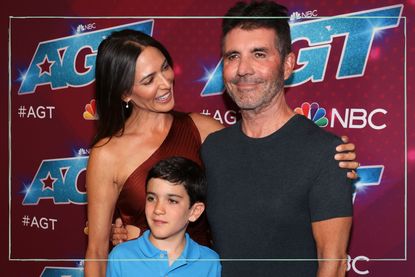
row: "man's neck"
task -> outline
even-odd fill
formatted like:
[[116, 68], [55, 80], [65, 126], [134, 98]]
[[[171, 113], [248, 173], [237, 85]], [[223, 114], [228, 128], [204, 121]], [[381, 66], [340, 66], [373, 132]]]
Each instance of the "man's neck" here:
[[274, 98], [271, 104], [266, 107], [260, 109], [254, 110], [241, 110], [242, 120], [241, 126], [243, 133], [249, 137], [256, 138], [262, 138], [270, 135], [278, 130], [295, 114], [292, 110], [287, 104], [285, 100], [284, 93], [283, 93]]

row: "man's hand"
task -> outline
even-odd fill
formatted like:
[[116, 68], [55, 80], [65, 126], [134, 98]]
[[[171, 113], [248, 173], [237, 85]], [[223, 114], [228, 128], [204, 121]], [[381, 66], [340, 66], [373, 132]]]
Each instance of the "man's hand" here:
[[352, 169], [347, 174], [348, 179], [355, 179], [359, 178], [355, 170], [360, 166], [360, 163], [356, 161], [355, 145], [353, 143], [349, 143], [349, 138], [346, 136], [342, 136], [341, 138], [344, 143], [337, 146], [336, 149], [337, 152], [342, 152], [336, 154], [335, 157], [336, 160], [340, 161], [338, 165], [342, 168]]

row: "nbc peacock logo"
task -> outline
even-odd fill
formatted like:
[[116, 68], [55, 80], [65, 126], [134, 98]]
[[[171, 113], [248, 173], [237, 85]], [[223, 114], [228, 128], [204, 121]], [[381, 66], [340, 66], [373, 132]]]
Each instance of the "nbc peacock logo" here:
[[98, 120], [98, 115], [96, 111], [96, 108], [95, 99], [92, 99], [89, 103], [85, 105], [85, 110], [83, 113], [83, 118], [86, 120]]
[[313, 121], [314, 123], [320, 127], [326, 127], [328, 124], [328, 119], [324, 116], [326, 115], [326, 111], [324, 108], [320, 107], [318, 103], [314, 102], [310, 104], [308, 102], [304, 102], [301, 106], [302, 107], [296, 107], [294, 111], [298, 114], [304, 115], [305, 116], [309, 119]]

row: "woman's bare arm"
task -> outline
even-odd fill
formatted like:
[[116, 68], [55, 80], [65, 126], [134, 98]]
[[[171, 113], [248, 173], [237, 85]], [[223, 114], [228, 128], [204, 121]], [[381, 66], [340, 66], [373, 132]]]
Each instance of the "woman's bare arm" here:
[[93, 148], [90, 154], [87, 169], [86, 180], [86, 184], [88, 199], [88, 244], [86, 253], [85, 270], [85, 277], [96, 277], [105, 276], [106, 270], [106, 260], [108, 256], [110, 234], [111, 228], [112, 218], [119, 193], [119, 189], [115, 181], [114, 162], [114, 158], [105, 147]]

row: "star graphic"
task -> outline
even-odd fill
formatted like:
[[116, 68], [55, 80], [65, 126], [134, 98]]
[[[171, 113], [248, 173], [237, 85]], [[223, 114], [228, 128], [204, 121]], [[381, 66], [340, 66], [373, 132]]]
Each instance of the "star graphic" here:
[[45, 179], [41, 179], [41, 181], [43, 184], [42, 191], [48, 189], [52, 191], [54, 191], [54, 183], [56, 182], [57, 178], [52, 178], [49, 172]]
[[47, 75], [51, 76], [51, 71], [50, 73], [51, 66], [56, 62], [54, 61], [49, 61], [48, 57], [45, 54], [45, 57], [42, 62], [41, 62], [36, 65], [40, 68], [40, 72], [39, 77], [43, 75], [44, 74], [49, 74]]

